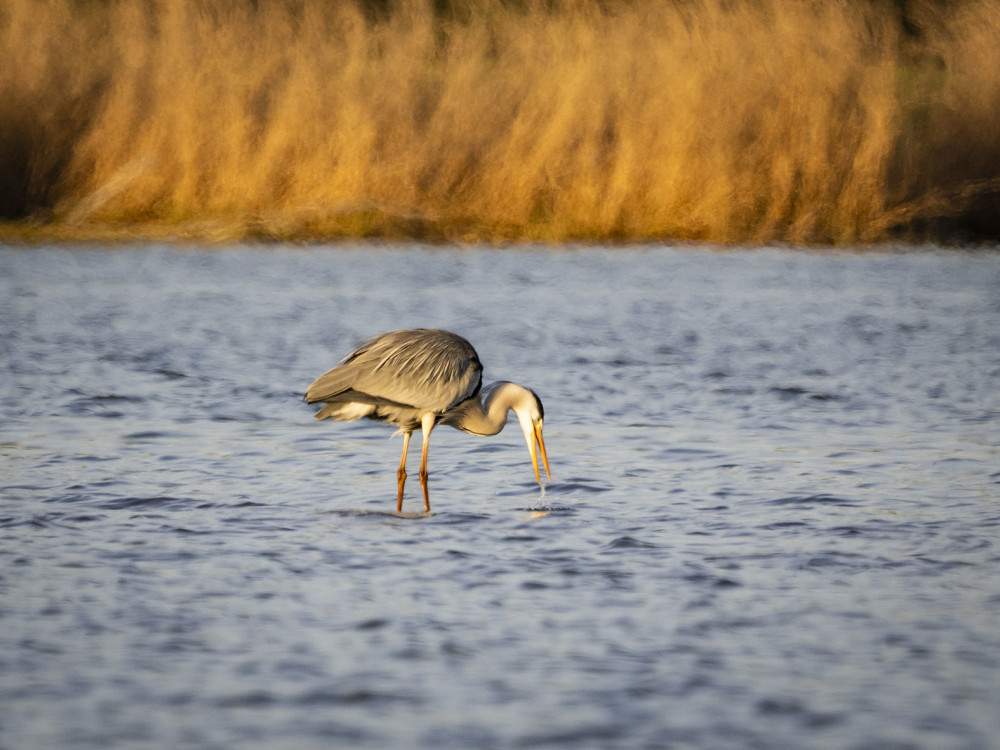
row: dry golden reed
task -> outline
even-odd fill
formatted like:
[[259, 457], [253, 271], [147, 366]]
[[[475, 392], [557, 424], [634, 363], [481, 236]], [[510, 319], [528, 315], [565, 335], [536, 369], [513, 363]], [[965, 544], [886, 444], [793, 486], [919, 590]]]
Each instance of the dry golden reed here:
[[113, 231], [221, 237], [313, 238], [380, 235], [452, 239], [705, 240], [715, 242], [872, 242], [900, 233], [971, 232], [995, 237], [1000, 225], [1000, 4], [995, 0], [905, 3], [843, 0], [356, 0], [3, 0], [0, 7], [0, 211], [7, 235], [26, 227], [74, 237]]

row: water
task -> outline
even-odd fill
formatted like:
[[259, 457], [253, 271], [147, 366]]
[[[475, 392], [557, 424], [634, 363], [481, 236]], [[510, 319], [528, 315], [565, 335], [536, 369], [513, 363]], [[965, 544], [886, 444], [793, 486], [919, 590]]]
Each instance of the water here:
[[[0, 488], [0, 749], [70, 748], [992, 748], [1000, 741], [1000, 254], [925, 250], [868, 253], [669, 249], [481, 250], [362, 245], [350, 247], [0, 249]], [[422, 515], [414, 450], [404, 515], [395, 515], [395, 469], [402, 441], [383, 425], [315, 423], [301, 393], [361, 337], [411, 325], [445, 327], [472, 339], [491, 379], [516, 379], [542, 396], [553, 483], [539, 491], [518, 429], [479, 439], [443, 427], [431, 437], [431, 516]]]

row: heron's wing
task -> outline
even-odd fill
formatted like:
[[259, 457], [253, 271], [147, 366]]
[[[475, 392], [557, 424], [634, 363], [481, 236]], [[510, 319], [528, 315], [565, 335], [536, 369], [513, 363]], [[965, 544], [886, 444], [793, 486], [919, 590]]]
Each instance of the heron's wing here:
[[482, 380], [482, 368], [475, 350], [465, 339], [445, 331], [420, 329], [390, 332], [366, 341], [340, 365], [319, 378], [308, 388], [306, 401], [359, 400], [357, 393], [364, 394], [373, 399], [439, 413], [479, 393]]
[[327, 401], [337, 397], [341, 400], [348, 400], [355, 395], [354, 384], [365, 377], [378, 362], [372, 362], [372, 348], [378, 346], [379, 340], [391, 334], [384, 334], [367, 340], [361, 344], [338, 365], [318, 378], [309, 386], [305, 398], [307, 402]]

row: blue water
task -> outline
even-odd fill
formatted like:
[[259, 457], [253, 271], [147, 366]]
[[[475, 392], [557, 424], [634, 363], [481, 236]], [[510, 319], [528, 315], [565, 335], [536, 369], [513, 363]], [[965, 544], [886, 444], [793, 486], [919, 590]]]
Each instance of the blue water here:
[[[1000, 748], [1000, 253], [887, 247], [868, 252], [664, 248], [494, 249], [358, 245], [338, 247], [160, 247], [0, 248], [0, 749], [5, 750], [140, 748], [919, 748]], [[473, 341], [491, 379], [515, 379], [541, 395], [553, 482], [540, 491], [517, 424], [489, 439], [440, 428], [431, 436], [431, 515], [423, 515], [413, 446], [404, 514], [394, 513], [400, 440], [383, 424], [314, 422], [303, 390], [361, 339], [387, 329], [445, 327]]]

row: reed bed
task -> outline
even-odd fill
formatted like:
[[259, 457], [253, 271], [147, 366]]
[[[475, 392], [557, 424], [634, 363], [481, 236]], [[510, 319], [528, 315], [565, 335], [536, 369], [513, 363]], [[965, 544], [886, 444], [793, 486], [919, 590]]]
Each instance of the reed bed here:
[[896, 237], [997, 237], [1000, 233], [1000, 7], [996, 0], [890, 2], [839, 0], [383, 0], [257, 0], [3, 0], [0, 17], [0, 236], [180, 235], [214, 239], [256, 237], [288, 239], [377, 236], [433, 239], [646, 241], [660, 239], [720, 242], [869, 243]]

